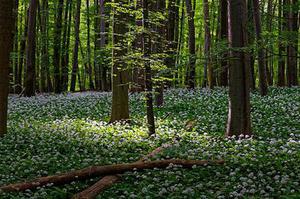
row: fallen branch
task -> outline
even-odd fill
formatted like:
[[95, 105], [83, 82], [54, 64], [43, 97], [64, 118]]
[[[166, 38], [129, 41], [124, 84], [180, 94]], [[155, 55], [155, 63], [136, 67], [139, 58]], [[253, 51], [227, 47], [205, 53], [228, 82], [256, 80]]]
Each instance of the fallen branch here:
[[[73, 199], [93, 199], [97, 197], [101, 192], [110, 187], [121, 179], [121, 175], [107, 175], [109, 176], [105, 176], [102, 178], [97, 182], [91, 186], [79, 193], [74, 195], [72, 198]], [[136, 162], [134, 163], [141, 163], [150, 158], [161, 152], [164, 148], [167, 148], [171, 146], [170, 144], [166, 144], [161, 147], [159, 147], [152, 151], [152, 152]]]
[[49, 176], [38, 178], [32, 181], [13, 184], [8, 185], [0, 187], [0, 191], [12, 192], [15, 191], [24, 191], [28, 189], [34, 189], [38, 187], [49, 185], [57, 185], [69, 183], [76, 180], [81, 180], [89, 178], [101, 176], [105, 175], [120, 174], [126, 172], [135, 170], [139, 171], [147, 169], [162, 168], [166, 168], [171, 164], [176, 165], [180, 165], [184, 168], [190, 168], [195, 165], [196, 166], [201, 166], [211, 164], [222, 164], [225, 162], [222, 160], [211, 161], [203, 160], [189, 160], [172, 159], [168, 160], [162, 160], [138, 163], [120, 164], [101, 166], [94, 166], [74, 171], [68, 172], [68, 173]]

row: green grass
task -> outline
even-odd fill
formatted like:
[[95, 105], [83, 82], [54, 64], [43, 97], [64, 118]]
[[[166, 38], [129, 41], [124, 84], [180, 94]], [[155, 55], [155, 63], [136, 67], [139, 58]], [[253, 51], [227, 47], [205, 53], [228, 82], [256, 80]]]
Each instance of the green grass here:
[[[125, 174], [122, 181], [101, 194], [100, 198], [281, 198], [300, 198], [300, 88], [280, 89], [271, 88], [269, 96], [262, 98], [256, 93], [251, 95], [253, 131], [256, 137], [243, 139], [224, 138], [227, 115], [227, 91], [219, 88], [211, 92], [207, 90], [188, 91], [180, 89], [168, 91], [165, 95], [165, 106], [156, 109], [157, 136], [148, 137], [145, 122], [145, 109], [142, 95], [136, 94], [131, 95], [131, 106], [132, 125], [120, 124], [112, 125], [106, 124], [109, 119], [111, 100], [110, 94], [91, 93], [60, 95], [47, 95], [30, 98], [9, 97], [9, 133], [0, 142], [0, 185], [32, 179], [37, 177], [59, 173], [81, 168], [92, 165], [103, 165], [117, 163], [134, 162], [157, 147], [164, 143], [173, 143], [173, 147], [167, 149], [153, 159], [173, 158], [194, 159], [225, 159], [227, 163], [223, 166], [212, 166], [198, 167], [188, 170], [174, 167], [163, 170], [148, 170], [144, 172], [129, 172]], [[67, 198], [92, 184], [98, 179], [93, 179], [60, 186], [50, 186], [41, 187], [37, 190], [20, 193], [0, 193], [0, 198], [51, 198], [55, 199]], [[191, 131], [186, 131], [184, 127], [188, 120], [197, 121]]]

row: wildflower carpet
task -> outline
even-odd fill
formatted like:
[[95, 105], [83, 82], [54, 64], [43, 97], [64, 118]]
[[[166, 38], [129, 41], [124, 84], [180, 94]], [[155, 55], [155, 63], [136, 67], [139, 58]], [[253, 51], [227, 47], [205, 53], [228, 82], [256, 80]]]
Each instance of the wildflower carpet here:
[[[125, 173], [121, 182], [115, 184], [97, 197], [102, 198], [300, 198], [300, 88], [279, 89], [272, 88], [268, 97], [261, 97], [254, 92], [251, 96], [251, 112], [254, 137], [224, 138], [226, 124], [228, 99], [227, 91], [223, 89], [217, 89], [213, 91], [203, 90], [190, 91], [181, 89], [167, 91], [165, 95], [165, 105], [155, 110], [156, 116], [157, 134], [148, 138], [145, 122], [145, 110], [142, 94], [134, 94], [130, 95], [131, 124], [108, 124], [111, 101], [111, 93], [88, 93], [57, 95], [42, 95], [31, 98], [19, 98], [12, 95], [9, 100], [9, 133], [0, 140], [0, 186], [44, 176], [58, 174], [94, 165], [104, 165], [135, 162], [148, 153], [165, 143], [170, 143], [171, 147], [166, 148], [150, 159], [159, 160], [173, 158], [193, 160], [208, 160], [225, 159], [225, 165], [208, 165], [204, 167], [197, 167], [187, 170], [177, 166], [171, 166], [166, 169], [157, 169], [140, 172], [136, 171]], [[26, 190], [25, 192], [9, 193], [0, 192], [0, 198], [69, 198], [96, 182], [100, 178], [94, 178], [86, 180], [77, 181], [61, 186], [55, 186], [48, 184], [35, 190]], [[188, 121], [193, 121], [194, 125], [187, 129], [186, 125]]]

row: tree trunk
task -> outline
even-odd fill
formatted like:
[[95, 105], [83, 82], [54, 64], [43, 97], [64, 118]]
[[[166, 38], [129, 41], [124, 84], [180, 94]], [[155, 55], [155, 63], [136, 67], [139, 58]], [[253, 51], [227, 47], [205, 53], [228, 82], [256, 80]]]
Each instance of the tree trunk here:
[[191, 0], [186, 0], [186, 8], [188, 17], [189, 33], [189, 65], [186, 76], [186, 86], [187, 84], [188, 88], [193, 89], [195, 88], [195, 62], [196, 58], [195, 45], [195, 32], [194, 15], [194, 11], [192, 5]]
[[64, 22], [63, 40], [62, 45], [63, 43], [62, 50], [61, 69], [61, 91], [67, 91], [68, 89], [68, 84], [69, 76], [68, 78], [69, 68], [69, 57], [70, 39], [70, 35], [72, 20], [72, 0], [67, 0], [67, 4], [65, 9]]
[[[221, 12], [220, 11], [221, 16], [221, 20], [220, 35], [222, 41], [224, 42], [228, 42], [227, 37], [228, 22], [227, 7], [227, 0], [220, 0]], [[226, 52], [225, 51], [222, 55], [220, 78], [220, 85], [224, 87], [227, 87], [228, 85], [228, 53]]]
[[57, 10], [55, 22], [54, 37], [54, 53], [53, 57], [54, 71], [54, 91], [55, 93], [59, 93], [61, 92], [60, 77], [60, 71], [61, 51], [61, 44], [62, 24], [62, 18], [63, 12], [64, 0], [58, 0], [57, 5]]
[[107, 53], [106, 49], [105, 49], [107, 41], [107, 35], [109, 23], [106, 18], [109, 16], [109, 12], [106, 8], [105, 6], [108, 1], [109, 4], [109, 1], [101, 0], [100, 1], [100, 62], [99, 69], [101, 88], [102, 91], [108, 91], [109, 89], [107, 77], [107, 69], [108, 71], [106, 64], [108, 64], [106, 59]]
[[145, 65], [145, 76], [146, 96], [147, 116], [148, 130], [148, 134], [151, 135], [155, 134], [155, 123], [153, 107], [153, 97], [152, 76], [152, 72], [150, 63], [151, 43], [151, 39], [148, 33], [149, 29], [149, 7], [148, 0], [143, 0], [143, 10], [144, 32], [145, 32], [143, 36], [144, 53]]
[[77, 180], [80, 180], [95, 177], [106, 175], [122, 174], [122, 173], [135, 170], [138, 171], [142, 171], [146, 169], [163, 168], [170, 166], [170, 164], [176, 165], [180, 165], [184, 168], [192, 168], [193, 166], [216, 165], [220, 165], [225, 164], [223, 160], [208, 161], [204, 160], [189, 160], [173, 159], [168, 160], [161, 160], [146, 162], [141, 162], [120, 164], [101, 166], [96, 166], [88, 167], [83, 169], [72, 171], [68, 173], [49, 176], [38, 178], [32, 181], [20, 183], [12, 184], [0, 187], [1, 191], [9, 192], [24, 191], [28, 189], [34, 189], [49, 184], [57, 185], [64, 184]]
[[86, 13], [87, 23], [87, 58], [88, 72], [89, 78], [88, 76], [89, 82], [89, 86], [90, 90], [94, 90], [94, 85], [92, 76], [92, 72], [91, 57], [91, 52], [90, 31], [90, 0], [86, 0], [86, 9], [87, 15]]
[[[16, 10], [14, 14], [15, 14], [15, 27], [14, 42], [13, 51], [15, 55], [14, 55], [12, 67], [13, 70], [12, 71], [11, 76], [13, 84], [12, 86], [13, 86], [10, 90], [10, 92], [16, 93], [16, 86], [18, 86], [17, 79], [18, 75], [18, 71], [19, 49], [19, 41], [18, 43], [19, 37], [19, 33], [18, 35], [19, 30], [18, 21], [19, 21], [18, 16], [19, 4], [19, 0], [15, 0], [15, 10]], [[22, 21], [21, 19], [21, 23], [22, 25]], [[21, 18], [22, 20], [22, 17]]]
[[281, 87], [285, 86], [285, 61], [284, 54], [283, 56], [285, 49], [282, 40], [282, 31], [284, 26], [283, 25], [283, 7], [282, 0], [279, 0], [278, 5], [278, 43], [278, 69], [277, 86]]
[[291, 38], [287, 47], [287, 74], [286, 72], [287, 78], [287, 86], [291, 87], [292, 86], [297, 86], [298, 84], [298, 76], [297, 63], [298, 43], [298, 35], [299, 37], [298, 30], [298, 19], [299, 11], [298, 0], [287, 0], [287, 5], [289, 10], [287, 22], [288, 24], [288, 28], [289, 34], [293, 35], [289, 38]]
[[10, 57], [10, 53], [13, 49], [13, 39], [14, 37], [13, 32], [15, 28], [14, 26], [15, 24], [14, 20], [15, 14], [14, 15], [13, 10], [15, 2], [11, 0], [0, 0], [0, 137], [4, 136], [7, 131], [7, 106], [8, 102], [9, 82], [9, 75]]
[[204, 67], [208, 69], [208, 85], [210, 89], [213, 89], [214, 85], [214, 78], [210, 52], [211, 50], [211, 35], [210, 24], [209, 7], [208, 0], [203, 0], [204, 19], [205, 37], [205, 47], [204, 51], [205, 55], [205, 65]]
[[[127, 23], [126, 19], [128, 19], [128, 13], [120, 11], [114, 14], [113, 27], [113, 55], [112, 78], [112, 106], [110, 122], [113, 122], [125, 120], [129, 120], [129, 100], [128, 91], [129, 87], [128, 82], [128, 71], [124, 57], [126, 55], [127, 49], [126, 33], [128, 32]], [[123, 4], [124, 5], [128, 5], [126, 0], [118, 0], [114, 2], [118, 4], [121, 8]]]
[[267, 95], [268, 93], [267, 79], [266, 70], [265, 53], [263, 47], [263, 43], [261, 33], [262, 32], [261, 25], [261, 18], [259, 9], [259, 0], [253, 0], [253, 9], [256, 34], [258, 53], [258, 60], [259, 78], [259, 82], [260, 94], [263, 96]]
[[[110, 187], [117, 182], [121, 180], [121, 175], [109, 175], [105, 176], [96, 183], [90, 187], [77, 194], [72, 197], [72, 199], [93, 199], [97, 197], [101, 192]], [[150, 153], [134, 163], [142, 163], [151, 158], [155, 156], [160, 153], [160, 152], [166, 148], [168, 148], [172, 145], [168, 144], [161, 147], [159, 147], [154, 150]]]
[[251, 135], [250, 110], [250, 99], [249, 76], [249, 66], [248, 57], [247, 53], [240, 49], [247, 47], [247, 34], [246, 30], [247, 12], [246, 0], [228, 0], [228, 34], [229, 46], [232, 50], [230, 52], [229, 80], [229, 107], [227, 129], [226, 135], [228, 136], [244, 134]]
[[26, 53], [26, 65], [27, 67], [25, 81], [25, 89], [24, 94], [26, 97], [30, 97], [35, 95], [35, 78], [36, 80], [35, 73], [35, 58], [36, 38], [36, 20], [37, 4], [37, 0], [31, 0], [30, 2], [28, 20], [28, 34]]
[[76, 14], [75, 23], [75, 43], [73, 53], [73, 65], [72, 69], [71, 84], [70, 91], [75, 92], [76, 86], [76, 79], [78, 71], [78, 57], [79, 45], [79, 41], [80, 21], [81, 2], [81, 1], [82, 0], [77, 0]]

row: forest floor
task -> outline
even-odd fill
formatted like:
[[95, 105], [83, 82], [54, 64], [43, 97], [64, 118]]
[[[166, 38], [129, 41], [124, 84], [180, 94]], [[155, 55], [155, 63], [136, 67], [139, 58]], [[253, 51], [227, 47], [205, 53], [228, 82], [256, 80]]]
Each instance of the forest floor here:
[[[11, 96], [9, 100], [9, 133], [0, 142], [0, 185], [32, 179], [38, 177], [64, 172], [92, 165], [103, 165], [117, 163], [133, 162], [139, 159], [164, 143], [171, 143], [172, 147], [166, 149], [153, 159], [175, 158], [188, 159], [224, 159], [227, 163], [222, 166], [214, 166], [196, 167], [192, 169], [183, 169], [178, 167], [161, 170], [157, 169], [143, 172], [127, 172], [120, 182], [103, 192], [99, 198], [240, 198], [300, 198], [300, 88], [281, 89], [271, 88], [269, 96], [262, 98], [256, 93], [251, 96], [251, 111], [254, 137], [244, 139], [224, 138], [227, 115], [228, 96], [226, 90], [218, 89], [211, 92], [207, 90], [199, 90], [191, 91], [180, 89], [168, 90], [165, 95], [165, 106], [156, 109], [157, 135], [148, 138], [145, 123], [145, 109], [142, 94], [132, 94], [130, 98], [131, 116], [132, 120], [131, 125], [120, 124], [112, 125], [108, 124], [111, 102], [111, 93], [90, 93], [55, 95], [42, 95], [31, 98], [20, 98]], [[92, 179], [61, 186], [51, 186], [41, 187], [33, 191], [28, 190], [23, 193], [0, 193], [0, 198], [6, 199], [21, 198], [67, 198], [93, 184], [98, 179]]]

